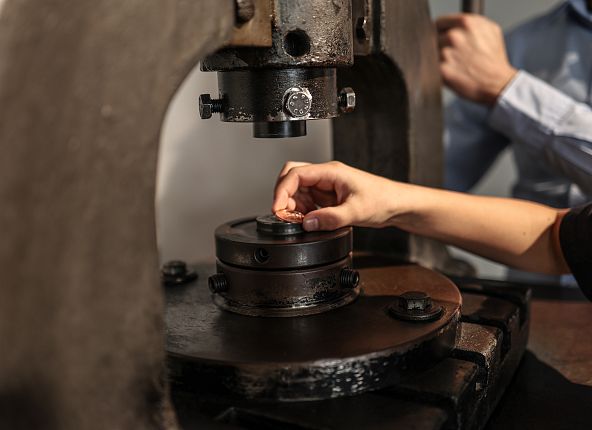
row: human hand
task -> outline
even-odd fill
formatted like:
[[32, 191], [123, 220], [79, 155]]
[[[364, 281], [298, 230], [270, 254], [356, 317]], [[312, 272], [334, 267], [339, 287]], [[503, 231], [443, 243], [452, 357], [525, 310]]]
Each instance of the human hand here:
[[272, 209], [274, 213], [281, 209], [298, 210], [306, 214], [303, 224], [304, 229], [308, 231], [323, 230], [332, 230], [349, 225], [372, 227], [386, 227], [396, 211], [390, 204], [397, 192], [397, 183], [356, 169], [339, 162], [332, 162], [314, 165], [306, 163], [287, 162], [281, 171], [276, 186]]
[[518, 71], [510, 65], [506, 52], [502, 30], [496, 23], [480, 15], [466, 14], [456, 14], [441, 17], [436, 20], [436, 27], [438, 31], [438, 41], [440, 56], [440, 69], [443, 80], [446, 85], [460, 96], [475, 102], [493, 105], [505, 87], [513, 78]]

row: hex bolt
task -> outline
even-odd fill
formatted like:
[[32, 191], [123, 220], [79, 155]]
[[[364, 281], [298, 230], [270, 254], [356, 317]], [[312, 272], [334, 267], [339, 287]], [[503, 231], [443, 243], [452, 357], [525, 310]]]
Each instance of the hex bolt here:
[[432, 302], [431, 298], [427, 293], [418, 291], [411, 291], [403, 294], [398, 297], [398, 307], [406, 311], [425, 311], [432, 307]]
[[340, 274], [340, 284], [342, 288], [352, 289], [356, 288], [359, 284], [360, 277], [358, 271], [348, 268], [344, 268]]
[[173, 260], [164, 264], [161, 271], [163, 283], [167, 286], [178, 285], [187, 283], [192, 281], [197, 278], [197, 274], [194, 270], [189, 270], [186, 263], [180, 260]]
[[227, 279], [225, 275], [221, 273], [217, 273], [209, 277], [208, 282], [209, 287], [210, 291], [214, 294], [225, 292], [228, 290], [228, 283]]
[[434, 306], [431, 298], [427, 293], [420, 291], [410, 291], [404, 293], [397, 297], [396, 301], [389, 306], [388, 309], [389, 314], [394, 317], [405, 321], [420, 322], [424, 322], [437, 320], [443, 313], [443, 306]]
[[219, 113], [224, 111], [223, 99], [211, 99], [211, 96], [208, 94], [201, 94], [199, 97], [199, 110], [201, 119], [207, 119], [211, 118], [213, 113]]
[[354, 91], [351, 87], [345, 87], [340, 91], [339, 98], [339, 103], [340, 110], [344, 113], [350, 113], [354, 111], [356, 104], [356, 95]]
[[284, 95], [285, 101], [284, 106], [287, 112], [293, 117], [297, 118], [306, 116], [310, 112], [312, 103], [312, 97], [309, 91], [306, 88], [294, 87], [287, 90]]
[[236, 18], [237, 23], [243, 24], [249, 21], [254, 17], [255, 13], [255, 5], [254, 0], [235, 0]]

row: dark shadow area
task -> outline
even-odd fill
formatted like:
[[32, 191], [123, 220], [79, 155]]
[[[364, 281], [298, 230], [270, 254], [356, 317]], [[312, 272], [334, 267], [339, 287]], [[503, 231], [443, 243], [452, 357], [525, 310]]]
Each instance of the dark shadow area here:
[[504, 281], [484, 279], [449, 276], [455, 283], [461, 287], [470, 286], [472, 284], [487, 288], [502, 288], [508, 292], [512, 292], [512, 287], [523, 288], [530, 288], [532, 292], [532, 298], [542, 300], [586, 301], [588, 300], [579, 288], [573, 287], [565, 287], [560, 285], [548, 284], [538, 284], [510, 281]]
[[39, 429], [54, 430], [59, 428], [55, 411], [55, 406], [50, 394], [42, 382], [34, 386], [29, 384], [18, 388], [0, 391], [0, 429], [21, 430], [34, 430]]
[[570, 430], [591, 428], [592, 422], [592, 387], [573, 383], [568, 380], [556, 370], [538, 359], [532, 352], [527, 351], [517, 372], [512, 382], [490, 420], [486, 428], [490, 430], [505, 429], [563, 429]]

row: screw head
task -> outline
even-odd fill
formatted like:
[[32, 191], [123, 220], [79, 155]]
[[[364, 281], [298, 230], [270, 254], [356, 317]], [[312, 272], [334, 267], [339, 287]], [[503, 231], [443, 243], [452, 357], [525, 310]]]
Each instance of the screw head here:
[[212, 117], [213, 107], [211, 96], [208, 94], [201, 94], [199, 97], [199, 111], [201, 119], [208, 119]]
[[339, 98], [339, 106], [342, 112], [346, 113], [350, 113], [354, 111], [356, 104], [356, 95], [354, 91], [351, 87], [345, 87], [340, 91]]
[[236, 18], [238, 23], [243, 24], [249, 21], [254, 17], [255, 13], [255, 5], [253, 0], [235, 0], [236, 10]]
[[303, 117], [309, 114], [311, 108], [312, 102], [312, 97], [309, 91], [305, 88], [294, 87], [287, 90], [285, 94], [285, 101], [284, 105], [286, 110], [291, 116], [296, 118]]

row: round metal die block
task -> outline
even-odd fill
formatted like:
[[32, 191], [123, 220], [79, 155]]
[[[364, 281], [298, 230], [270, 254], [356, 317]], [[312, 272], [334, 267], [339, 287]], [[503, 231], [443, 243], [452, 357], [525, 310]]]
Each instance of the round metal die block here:
[[337, 117], [340, 113], [338, 102], [336, 68], [294, 68], [292, 69], [261, 69], [218, 72], [218, 82], [220, 94], [224, 100], [224, 110], [221, 116], [222, 121], [235, 122], [275, 122], [314, 119], [327, 119]]
[[228, 285], [227, 290], [213, 295], [213, 301], [221, 308], [229, 311], [251, 316], [286, 317], [308, 315], [320, 313], [345, 305], [353, 301], [359, 293], [359, 288], [352, 288], [347, 285], [342, 285], [341, 276], [342, 271], [351, 266], [351, 256], [332, 264], [308, 269], [267, 271], [247, 269], [230, 266], [218, 261], [217, 266], [218, 273], [224, 274]]
[[[285, 269], [295, 269], [332, 264], [347, 257], [352, 252], [352, 229], [349, 227], [330, 232], [314, 232], [285, 236], [276, 236], [268, 234], [263, 234], [257, 230], [256, 218], [252, 217], [229, 222], [217, 228], [215, 233], [216, 247], [216, 256], [218, 260], [226, 264], [245, 268], [270, 270]], [[267, 258], [259, 258], [264, 254]]]

